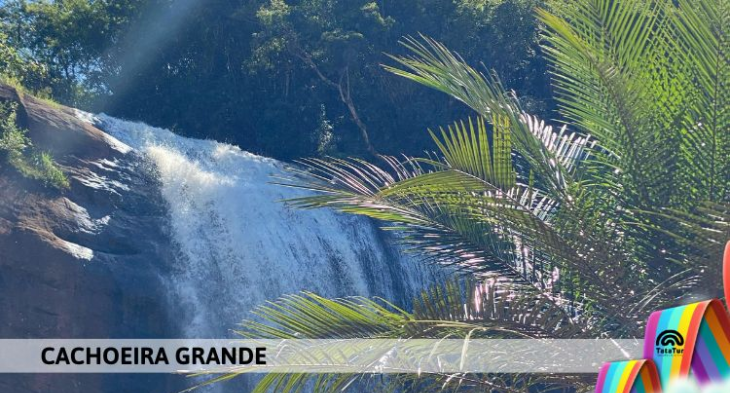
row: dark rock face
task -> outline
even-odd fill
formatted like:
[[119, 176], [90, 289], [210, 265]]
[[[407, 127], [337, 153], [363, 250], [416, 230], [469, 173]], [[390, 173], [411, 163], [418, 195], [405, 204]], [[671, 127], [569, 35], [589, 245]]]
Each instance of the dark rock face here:
[[[51, 153], [68, 176], [72, 187], [63, 191], [49, 189], [22, 177], [4, 162], [0, 162], [0, 338], [160, 338], [175, 337], [166, 300], [163, 276], [172, 264], [173, 256], [166, 230], [165, 210], [156, 180], [142, 167], [143, 161], [132, 152], [125, 152], [101, 131], [76, 119], [72, 109], [49, 104], [18, 92], [14, 88], [0, 85], [0, 101], [12, 101], [18, 103], [17, 124], [27, 129], [34, 145]], [[179, 378], [153, 375], [0, 375], [0, 392], [58, 392], [63, 393], [176, 391]]]

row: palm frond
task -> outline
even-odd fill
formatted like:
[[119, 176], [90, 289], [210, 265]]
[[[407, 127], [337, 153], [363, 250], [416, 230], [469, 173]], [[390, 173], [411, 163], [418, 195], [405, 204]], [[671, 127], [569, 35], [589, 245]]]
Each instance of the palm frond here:
[[[585, 334], [587, 327], [566, 315], [565, 311], [538, 297], [524, 298], [507, 287], [464, 279], [456, 279], [436, 286], [418, 298], [414, 312], [407, 312], [382, 299], [370, 299], [359, 297], [336, 299], [326, 299], [311, 293], [288, 296], [258, 308], [253, 312], [259, 319], [245, 322], [237, 333], [245, 338], [268, 339], [365, 338], [398, 338], [404, 340], [427, 338], [471, 339], [481, 337], [543, 338], [574, 337]], [[492, 390], [521, 393], [534, 384], [558, 382], [549, 376], [540, 376], [497, 374], [397, 374], [385, 376], [368, 374], [266, 374], [259, 381], [253, 392], [298, 392], [310, 387], [317, 391], [344, 391], [351, 387], [377, 387], [377, 391], [392, 392], [405, 387], [430, 392], [448, 391], [461, 392]], [[225, 380], [241, 375], [246, 370], [235, 370], [216, 379]], [[574, 377], [571, 382], [588, 385], [590, 381]]]
[[[299, 207], [330, 207], [344, 212], [363, 215], [385, 222], [384, 229], [400, 231], [399, 240], [404, 244], [405, 250], [420, 254], [426, 262], [452, 267], [471, 274], [507, 277], [516, 283], [529, 284], [541, 291], [551, 287], [549, 272], [558, 269], [573, 272], [576, 278], [591, 284], [583, 289], [592, 292], [585, 302], [602, 302], [601, 312], [618, 320], [623, 319], [621, 306], [610, 300], [618, 294], [629, 294], [635, 281], [626, 279], [632, 275], [629, 266], [616, 261], [619, 254], [612, 243], [614, 230], [604, 221], [601, 231], [590, 226], [597, 223], [581, 217], [582, 200], [578, 198], [568, 206], [562, 205], [532, 185], [516, 182], [509, 145], [498, 140], [508, 140], [510, 129], [497, 127], [490, 142], [483, 120], [466, 123], [456, 123], [434, 138], [443, 156], [436, 159], [407, 159], [400, 161], [390, 157], [383, 158], [392, 168], [382, 168], [356, 160], [307, 160], [296, 178], [280, 183], [319, 192], [289, 201]], [[530, 117], [533, 135], [540, 137], [564, 165], [572, 167], [571, 161], [584, 155], [585, 138], [566, 137], [565, 133], [555, 133]], [[572, 307], [583, 307], [579, 302], [573, 302]]]
[[694, 177], [688, 179], [694, 186], [691, 190], [692, 197], [716, 201], [727, 200], [730, 189], [730, 86], [730, 3], [726, 0], [708, 1], [685, 0], [679, 3], [671, 16], [674, 51], [677, 57], [675, 67], [680, 69], [689, 82], [682, 92], [688, 97], [684, 102], [681, 119], [683, 132], [682, 147], [688, 159], [682, 163]]
[[553, 127], [547, 124], [535, 116], [524, 113], [521, 117], [522, 121], [526, 124], [532, 134], [541, 141], [544, 147], [553, 154], [558, 161], [566, 170], [569, 173], [576, 177], [574, 172], [581, 163], [588, 159], [591, 149], [595, 149], [596, 141], [589, 136], [584, 136], [575, 132], [568, 132], [567, 125], [563, 125], [558, 131], [553, 131]]
[[476, 127], [470, 118], [467, 123], [456, 123], [446, 129], [440, 128], [440, 138], [431, 131], [432, 138], [438, 147], [446, 163], [446, 167], [465, 172], [486, 182], [500, 190], [508, 190], [514, 186], [516, 178], [512, 163], [512, 147], [509, 120], [505, 118], [499, 119], [497, 115], [492, 115], [494, 127], [490, 144], [485, 123], [482, 117], [477, 118]]
[[[504, 88], [496, 74], [479, 72], [442, 44], [429, 38], [406, 38], [403, 44], [412, 54], [392, 57], [398, 66], [385, 66], [388, 71], [442, 92], [474, 109], [482, 117], [450, 125], [432, 134], [438, 152], [426, 158], [381, 157], [384, 167], [354, 159], [306, 159], [294, 177], [280, 183], [316, 192], [290, 202], [303, 208], [328, 207], [377, 219], [388, 229], [398, 231], [406, 249], [424, 255], [426, 260], [466, 272], [479, 280], [451, 282], [423, 294], [410, 313], [379, 300], [355, 299], [326, 300], [309, 294], [283, 299], [258, 311], [264, 322], [252, 323], [250, 334], [277, 337], [473, 337], [574, 337], [588, 334], [615, 337], [640, 335], [647, 310], [675, 305], [702, 282], [716, 283], [720, 251], [730, 232], [730, 89], [729, 40], [730, 4], [727, 0], [634, 1], [582, 0], [554, 5], [554, 9], [537, 11], [544, 26], [544, 51], [548, 58], [564, 125], [557, 130], [521, 110], [517, 96]], [[424, 391], [469, 390], [519, 391], [527, 386], [529, 377], [454, 375], [371, 377], [356, 376], [267, 376], [261, 386], [294, 391], [309, 383], [328, 391], [363, 383], [393, 388], [416, 387]], [[583, 386], [580, 379], [563, 378], [563, 382]], [[496, 284], [484, 284], [487, 277]]]
[[484, 74], [471, 67], [457, 54], [449, 50], [442, 44], [426, 37], [421, 36], [421, 41], [408, 37], [401, 43], [414, 54], [410, 56], [390, 56], [404, 68], [384, 66], [390, 72], [443, 92], [471, 107], [484, 118], [491, 121], [494, 127], [509, 127], [514, 149], [530, 164], [529, 170], [535, 173], [539, 180], [547, 186], [543, 188], [555, 198], [561, 200], [566, 197], [564, 192], [569, 178], [564, 174], [565, 170], [554, 156], [530, 130], [528, 126], [522, 119], [522, 111], [515, 95], [507, 92], [496, 75], [490, 73]]
[[573, 7], [560, 8], [561, 17], [542, 9], [537, 12], [546, 26], [545, 37], [545, 49], [552, 66], [553, 80], [563, 116], [584, 132], [593, 135], [607, 156], [593, 162], [616, 169], [595, 171], [594, 175], [607, 178], [597, 184], [622, 184], [621, 194], [647, 204], [652, 202], [646, 192], [663, 185], [656, 179], [670, 180], [665, 169], [670, 166], [666, 160], [674, 146], [651, 131], [653, 97], [650, 78], [644, 76], [644, 71], [651, 68], [655, 55], [663, 50], [662, 41], [655, 32], [662, 22], [657, 2], [621, 2], [609, 0], [580, 1]]

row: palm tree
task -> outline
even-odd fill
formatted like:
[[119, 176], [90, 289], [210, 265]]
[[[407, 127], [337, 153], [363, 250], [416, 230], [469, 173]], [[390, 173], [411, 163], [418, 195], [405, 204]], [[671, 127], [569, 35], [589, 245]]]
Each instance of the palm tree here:
[[[554, 89], [560, 108], [555, 128], [521, 110], [519, 98], [501, 85], [497, 75], [477, 71], [440, 43], [424, 37], [403, 40], [411, 55], [391, 57], [397, 65], [384, 67], [395, 74], [443, 92], [471, 107], [476, 115], [431, 133], [438, 151], [424, 157], [383, 157], [378, 165], [358, 159], [309, 159], [283, 184], [316, 192], [290, 202], [305, 209], [327, 207], [380, 220], [386, 229], [396, 231], [407, 249], [420, 254], [427, 262], [447, 266], [458, 278], [423, 294], [410, 313], [381, 300], [356, 298], [329, 300], [310, 294], [286, 297], [256, 311], [266, 323], [245, 323], [241, 335], [260, 338], [473, 337], [638, 337], [650, 310], [680, 303], [701, 283], [707, 288], [721, 289], [718, 273], [722, 246], [730, 235], [730, 36], [730, 2], [726, 0], [575, 0], [536, 12], [544, 25], [543, 50], [550, 62]], [[417, 386], [418, 390], [526, 391], [533, 382], [554, 388], [590, 390], [591, 378], [568, 376], [440, 375], [379, 378], [351, 375], [278, 375], [265, 376], [256, 391], [296, 391], [311, 383], [320, 391], [336, 391], [354, 382], [377, 384], [380, 390]]]

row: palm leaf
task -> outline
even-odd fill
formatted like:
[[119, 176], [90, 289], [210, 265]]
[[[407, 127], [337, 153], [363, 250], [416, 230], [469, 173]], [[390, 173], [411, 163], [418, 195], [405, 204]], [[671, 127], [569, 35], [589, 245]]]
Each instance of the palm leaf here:
[[[398, 338], [402, 339], [431, 338], [467, 339], [481, 337], [516, 337], [525, 338], [552, 337], [574, 337], [584, 333], [588, 328], [568, 317], [563, 310], [540, 298], [522, 298], [508, 288], [469, 280], [452, 280], [423, 293], [417, 300], [414, 312], [407, 312], [382, 299], [368, 299], [360, 297], [337, 299], [326, 299], [311, 293], [287, 296], [256, 309], [257, 320], [244, 322], [237, 333], [245, 338], [270, 339], [363, 338]], [[446, 391], [458, 392], [496, 390], [507, 392], [524, 392], [532, 385], [556, 381], [551, 376], [450, 374], [397, 374], [389, 376], [345, 374], [266, 374], [259, 381], [253, 392], [298, 392], [312, 388], [316, 391], [343, 391], [354, 386], [388, 392], [405, 388], [431, 392]], [[236, 377], [248, 371], [239, 369], [216, 378], [216, 382]], [[589, 385], [590, 381], [572, 378], [573, 383]]]

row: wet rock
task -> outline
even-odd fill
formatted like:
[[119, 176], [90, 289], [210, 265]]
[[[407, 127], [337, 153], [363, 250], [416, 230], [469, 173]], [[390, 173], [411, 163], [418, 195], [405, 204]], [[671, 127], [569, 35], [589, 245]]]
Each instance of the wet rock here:
[[[23, 177], [4, 162], [0, 162], [0, 338], [158, 338], [175, 337], [177, 332], [171, 330], [163, 278], [173, 259], [166, 227], [165, 210], [155, 177], [141, 166], [143, 161], [131, 151], [96, 128], [77, 119], [72, 109], [45, 102], [21, 93], [12, 87], [0, 85], [0, 101], [17, 102], [17, 124], [26, 129], [35, 146], [52, 154], [69, 178], [71, 186], [68, 190], [55, 190]], [[57, 374], [4, 376], [0, 380], [0, 392], [59, 392], [63, 393], [173, 391], [176, 381], [167, 376], [79, 375]]]

